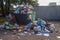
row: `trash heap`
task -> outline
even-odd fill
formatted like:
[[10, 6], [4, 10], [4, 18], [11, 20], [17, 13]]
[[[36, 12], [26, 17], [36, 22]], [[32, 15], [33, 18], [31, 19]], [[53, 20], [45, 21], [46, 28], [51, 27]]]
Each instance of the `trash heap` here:
[[[45, 20], [38, 18], [38, 20], [35, 20], [36, 14], [33, 10], [34, 9], [32, 5], [30, 5], [27, 3], [28, 4], [23, 4], [18, 6], [16, 9], [17, 10], [13, 13], [17, 14], [21, 13], [19, 14], [28, 14], [28, 15], [27, 19], [31, 21], [26, 25], [20, 25], [17, 23], [13, 23], [8, 20], [8, 21], [1, 24], [0, 25], [0, 30], [6, 29], [9, 30], [18, 30], [19, 33], [29, 34], [27, 33], [35, 34], [46, 33], [50, 33], [54, 32], [55, 28], [54, 24], [48, 24]], [[10, 16], [10, 13], [7, 17], [7, 19], [9, 19], [13, 16]]]
[[35, 21], [36, 13], [35, 14], [34, 9], [32, 5], [30, 5], [27, 3], [25, 4], [23, 3], [17, 7], [15, 11], [16, 14], [27, 14], [28, 16], [27, 20], [28, 19], [32, 20], [30, 21]]
[[19, 25], [15, 23], [16, 24], [9, 23], [11, 22], [6, 22], [0, 25], [0, 28], [3, 28], [1, 29], [0, 30], [6, 29], [7, 30], [18, 30], [19, 33], [23, 33], [26, 34], [30, 33], [33, 34], [46, 33], [51, 33], [55, 31], [55, 27], [54, 24], [47, 24], [47, 22], [41, 19], [38, 20], [33, 22], [28, 23], [30, 24], [24, 25], [19, 26]]

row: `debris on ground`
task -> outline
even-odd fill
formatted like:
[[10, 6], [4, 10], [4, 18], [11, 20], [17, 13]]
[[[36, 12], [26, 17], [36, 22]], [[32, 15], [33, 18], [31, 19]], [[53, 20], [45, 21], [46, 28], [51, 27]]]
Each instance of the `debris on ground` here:
[[[54, 24], [48, 24], [44, 22], [43, 23], [41, 18], [41, 21], [38, 21], [32, 22], [24, 26], [23, 25], [19, 26], [18, 24], [13, 24], [6, 22], [4, 26], [4, 24], [1, 24], [0, 28], [4, 29], [9, 30], [13, 30], [14, 33], [19, 32], [17, 33], [22, 33], [26, 35], [33, 35], [31, 34], [42, 35], [43, 34], [45, 36], [49, 36], [49, 33], [51, 33], [55, 31], [55, 27]], [[6, 34], [7, 34], [7, 32], [3, 33]], [[11, 28], [12, 28], [13, 29], [11, 29]]]

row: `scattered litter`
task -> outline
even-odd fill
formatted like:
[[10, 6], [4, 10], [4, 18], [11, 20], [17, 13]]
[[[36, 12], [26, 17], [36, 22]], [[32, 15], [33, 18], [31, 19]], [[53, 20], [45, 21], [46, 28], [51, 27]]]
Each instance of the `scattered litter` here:
[[[29, 5], [28, 3], [24, 3], [24, 4], [22, 4], [17, 7], [16, 10], [15, 10], [14, 15], [16, 13], [16, 15], [15, 16], [17, 20], [19, 20], [19, 21], [16, 21], [16, 23], [15, 22], [12, 23], [12, 22], [11, 22], [9, 20], [3, 23], [2, 25], [0, 25], [1, 28], [3, 29], [4, 27], [5, 29], [9, 29], [10, 30], [10, 29], [14, 29], [13, 31], [14, 33], [17, 33], [17, 31], [22, 34], [21, 35], [28, 35], [28, 34], [31, 35], [31, 34], [35, 34], [36, 33], [36, 35], [42, 35], [43, 34], [44, 36], [49, 36], [49, 34], [50, 32], [54, 32], [55, 31], [55, 27], [54, 24], [49, 24], [48, 26], [46, 26], [47, 25], [47, 22], [44, 20], [39, 18], [39, 17], [38, 20], [35, 21], [35, 17], [36, 17], [36, 15], [33, 9], [34, 9], [32, 5]], [[24, 18], [23, 19], [22, 18], [19, 20], [19, 18], [18, 17], [16, 17], [17, 16], [17, 14], [19, 15], [19, 14], [28, 14], [28, 15], [26, 15], [26, 18], [27, 20], [25, 21], [24, 19], [26, 19]], [[20, 20], [23, 20], [27, 23], [25, 26], [22, 25], [22, 26], [18, 26], [21, 25], [19, 22], [20, 22]], [[10, 14], [8, 16], [6, 16], [7, 17], [7, 19], [10, 19], [11, 16], [13, 18], [12, 15]], [[7, 32], [4, 32], [4, 34], [7, 34]], [[21, 22], [22, 24], [24, 24], [24, 22]], [[24, 15], [22, 16], [25, 17]], [[14, 21], [15, 19], [13, 19]], [[33, 32], [31, 30], [33, 30]], [[45, 33], [46, 31], [47, 33]], [[17, 29], [15, 30], [15, 29]], [[17, 18], [18, 18], [18, 19]], [[27, 21], [27, 22], [26, 21]], [[22, 33], [21, 32], [22, 32]], [[44, 34], [43, 33], [44, 33]], [[19, 38], [19, 37], [18, 38]]]
[[[49, 24], [47, 28], [45, 25], [47, 25], [45, 21], [41, 19], [40, 19], [37, 21], [31, 22], [28, 24], [24, 26], [23, 25], [21, 26], [17, 25], [19, 24], [14, 24], [14, 27], [13, 24], [11, 23], [6, 22], [6, 27], [5, 25], [6, 29], [7, 29], [15, 27], [17, 27], [15, 28], [19, 30], [12, 30], [14, 31], [12, 32], [17, 33], [17, 31], [20, 33], [22, 32], [21, 36], [22, 35], [33, 35], [31, 34], [42, 35], [42, 34], [45, 36], [49, 36], [50, 31], [51, 32], [54, 32], [55, 28], [54, 24]], [[7, 32], [3, 33], [6, 34], [7, 34]], [[35, 23], [35, 24], [34, 25], [34, 23]], [[31, 30], [32, 30], [32, 31], [31, 32]], [[46, 32], [48, 33], [45, 33]], [[43, 34], [43, 33], [44, 33], [45, 34]], [[12, 26], [13, 26], [13, 27], [12, 27]]]

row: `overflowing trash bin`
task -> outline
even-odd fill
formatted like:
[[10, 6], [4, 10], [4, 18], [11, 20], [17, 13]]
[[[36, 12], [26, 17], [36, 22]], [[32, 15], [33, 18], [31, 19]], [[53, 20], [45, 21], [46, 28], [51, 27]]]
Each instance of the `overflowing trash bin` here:
[[[31, 33], [31, 34], [50, 33], [55, 31], [55, 27], [54, 24], [49, 24], [44, 20], [39, 18], [39, 17], [38, 20], [35, 20], [36, 17], [36, 13], [33, 11], [33, 6], [32, 5], [25, 4], [24, 6], [23, 4], [20, 5], [16, 8], [15, 12], [13, 13], [13, 15], [10, 14], [8, 16], [5, 17], [8, 19], [7, 21], [1, 24], [0, 24], [0, 28], [2, 28], [2, 29], [10, 29], [11, 31], [12, 29], [17, 30], [18, 32], [20, 32], [20, 33], [23, 32], [25, 34]], [[11, 21], [12, 19], [14, 22]], [[9, 20], [9, 19], [11, 19]], [[13, 19], [14, 18], [14, 19]]]

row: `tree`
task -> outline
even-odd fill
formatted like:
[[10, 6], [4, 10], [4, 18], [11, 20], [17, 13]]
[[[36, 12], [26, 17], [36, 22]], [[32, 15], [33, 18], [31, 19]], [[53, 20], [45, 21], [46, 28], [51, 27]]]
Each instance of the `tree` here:
[[33, 1], [35, 0], [21, 0], [21, 4], [22, 2], [27, 3], [28, 3], [32, 5], [33, 5], [33, 6], [38, 4], [37, 1], [38, 0]]
[[1, 11], [3, 15], [3, 17], [5, 17], [4, 8], [3, 0], [0, 1]]
[[5, 7], [6, 11], [6, 15], [9, 15], [10, 9], [10, 0], [6, 0], [6, 6], [5, 4], [6, 9]]
[[[8, 15], [11, 7], [11, 4], [17, 5], [18, 4], [19, 5], [23, 3], [24, 1], [24, 3], [28, 3], [34, 6], [36, 6], [38, 4], [37, 1], [37, 0], [34, 1], [32, 0], [1, 0], [1, 7], [3, 16], [5, 16], [5, 14]], [[5, 6], [6, 12], [4, 14], [4, 6], [3, 2], [5, 1], [6, 2]]]

